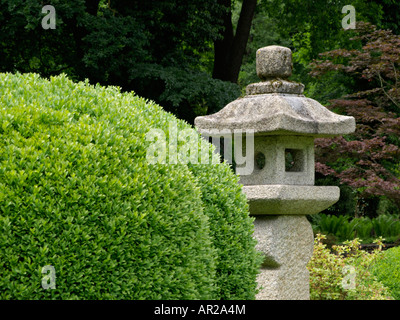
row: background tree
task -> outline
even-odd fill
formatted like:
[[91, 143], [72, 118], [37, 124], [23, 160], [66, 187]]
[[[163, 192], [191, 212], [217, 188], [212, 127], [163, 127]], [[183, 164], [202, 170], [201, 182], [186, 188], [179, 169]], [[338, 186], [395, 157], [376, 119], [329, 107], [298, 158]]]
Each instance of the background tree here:
[[233, 5], [232, 0], [218, 0], [218, 2], [224, 9], [222, 13], [223, 27], [220, 31], [220, 37], [214, 41], [214, 59], [213, 78], [219, 79], [232, 82], [237, 84], [240, 69], [248, 40], [254, 14], [257, 4], [257, 0], [243, 0], [241, 7], [240, 13], [235, 32], [232, 19]]
[[364, 213], [371, 215], [376, 214], [376, 207], [362, 209], [378, 200], [382, 195], [390, 200], [400, 209], [400, 138], [400, 90], [399, 85], [400, 77], [400, 37], [387, 30], [378, 30], [371, 24], [361, 22], [357, 24], [356, 35], [351, 40], [362, 45], [360, 49], [339, 49], [320, 54], [322, 59], [312, 62], [312, 76], [319, 77], [332, 73], [342, 73], [353, 79], [352, 92], [339, 99], [333, 99], [328, 107], [334, 111], [347, 114], [355, 117], [357, 125], [356, 132], [352, 135], [330, 139], [317, 139], [317, 162], [316, 169], [319, 174], [336, 176], [341, 182], [350, 186], [357, 190], [359, 198], [358, 208]]
[[[83, 80], [87, 78], [93, 83], [119, 86], [124, 90], [133, 91], [162, 105], [165, 109], [190, 122], [198, 115], [215, 112], [239, 95], [240, 91], [236, 84], [212, 78], [212, 71], [214, 64], [214, 42], [220, 39], [224, 28], [224, 16], [231, 8], [224, 7], [218, 0], [189, 0], [183, 1], [161, 0], [148, 1], [80, 0], [53, 0], [50, 4], [56, 8], [56, 30], [45, 30], [40, 26], [43, 15], [40, 10], [44, 4], [34, 0], [5, 0], [0, 3], [0, 71], [36, 72], [46, 77], [64, 72], [73, 80]], [[245, 47], [247, 40], [243, 32], [237, 32], [238, 37], [242, 41], [234, 41]], [[251, 22], [250, 16], [244, 14], [248, 26]]]
[[[249, 84], [258, 80], [255, 71], [255, 52], [258, 48], [269, 45], [283, 45], [291, 48], [293, 53], [293, 73], [292, 80], [305, 83], [305, 94], [325, 104], [331, 99], [339, 97], [346, 93], [348, 78], [340, 74], [334, 74], [330, 80], [325, 83], [318, 81], [309, 75], [312, 60], [318, 58], [319, 53], [341, 48], [350, 48], [358, 44], [349, 40], [352, 35], [351, 30], [344, 30], [341, 24], [343, 17], [342, 8], [350, 2], [343, 0], [314, 0], [310, 1], [292, 0], [263, 0], [257, 5], [250, 33], [249, 40], [239, 78], [239, 83], [242, 88]], [[398, 34], [398, 27], [394, 28], [394, 22], [400, 11], [400, 2], [389, 0], [382, 1], [372, 0], [355, 0], [350, 3], [356, 8], [356, 21], [367, 21], [375, 25], [380, 29], [391, 29]]]

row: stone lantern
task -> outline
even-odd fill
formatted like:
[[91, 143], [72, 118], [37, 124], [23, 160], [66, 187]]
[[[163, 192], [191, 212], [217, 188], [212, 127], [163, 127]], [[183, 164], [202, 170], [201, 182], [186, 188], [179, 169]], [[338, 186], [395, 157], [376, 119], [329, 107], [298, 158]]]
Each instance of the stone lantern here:
[[[355, 118], [335, 114], [316, 101], [303, 95], [304, 85], [287, 80], [292, 72], [292, 55], [290, 49], [278, 46], [270, 46], [259, 49], [256, 54], [256, 62], [257, 74], [262, 81], [246, 87], [246, 96], [232, 102], [215, 114], [195, 118], [195, 125], [202, 136], [233, 137], [234, 160], [244, 158], [245, 162], [236, 161], [236, 171], [240, 176], [240, 180], [249, 203], [250, 215], [255, 216], [255, 228], [254, 237], [258, 240], [257, 249], [263, 253], [264, 258], [258, 278], [259, 292], [256, 299], [309, 299], [309, 274], [306, 266], [313, 253], [313, 231], [305, 215], [318, 213], [338, 201], [340, 193], [337, 186], [314, 186], [314, 138], [319, 137], [331, 137], [355, 132]], [[238, 132], [243, 134], [237, 140]]]

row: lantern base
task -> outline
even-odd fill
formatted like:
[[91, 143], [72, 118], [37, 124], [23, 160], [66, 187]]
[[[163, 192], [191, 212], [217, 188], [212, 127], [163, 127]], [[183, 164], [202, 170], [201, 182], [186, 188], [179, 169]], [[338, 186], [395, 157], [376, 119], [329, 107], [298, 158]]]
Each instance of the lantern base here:
[[254, 222], [255, 226], [254, 236], [258, 243], [256, 249], [262, 253], [264, 257], [260, 272], [257, 279], [259, 291], [256, 297], [257, 300], [310, 300], [309, 272], [307, 266], [313, 252], [313, 233], [311, 225], [305, 216], [280, 216], [257, 216]]

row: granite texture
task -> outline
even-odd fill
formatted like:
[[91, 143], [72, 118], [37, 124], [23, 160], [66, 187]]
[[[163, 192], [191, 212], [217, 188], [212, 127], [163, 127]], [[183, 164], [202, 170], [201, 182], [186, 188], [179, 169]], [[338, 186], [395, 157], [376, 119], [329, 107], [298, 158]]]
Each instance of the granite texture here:
[[307, 186], [285, 185], [255, 185], [253, 186], [243, 186], [243, 191], [247, 197], [250, 209], [250, 214], [255, 216], [266, 215], [309, 215], [318, 213], [328, 208], [339, 200], [340, 194], [340, 189], [336, 186]]
[[[314, 145], [314, 138], [305, 136], [272, 136], [254, 136], [254, 145], [248, 151], [246, 139], [242, 140], [243, 150], [243, 156], [247, 157], [245, 164], [249, 168], [253, 168], [253, 172], [245, 171], [238, 171], [242, 165], [237, 164], [236, 169], [240, 176], [240, 183], [244, 185], [284, 184], [297, 185], [314, 185], [315, 178]], [[294, 162], [295, 166], [291, 172], [286, 167], [286, 154], [291, 151], [297, 154], [294, 158]], [[261, 156], [265, 159], [263, 166], [260, 166], [257, 162], [257, 158]], [[249, 161], [253, 161], [254, 165], [249, 167]], [[247, 139], [250, 143], [253, 140]]]
[[232, 130], [236, 129], [249, 130], [254, 130], [254, 135], [304, 135], [316, 137], [326, 137], [335, 136], [352, 133], [355, 129], [355, 121], [353, 117], [339, 115], [332, 112], [313, 99], [307, 98], [302, 95], [275, 93], [263, 94], [246, 96], [238, 99], [230, 103], [217, 113], [210, 115], [197, 117], [195, 120], [195, 125], [199, 132], [206, 134], [214, 129], [223, 130]]
[[300, 83], [285, 80], [281, 79], [275, 79], [267, 81], [256, 83], [251, 84], [246, 87], [246, 94], [251, 95], [271, 93], [280, 93], [299, 94], [303, 94], [304, 89], [304, 85]]
[[290, 49], [285, 47], [272, 45], [274, 46], [270, 46], [258, 49], [256, 53], [256, 68], [258, 77], [262, 80], [265, 80], [279, 78], [287, 78], [291, 76], [292, 72], [292, 54]]
[[306, 266], [313, 253], [313, 232], [310, 224], [305, 216], [264, 216], [256, 218], [254, 236], [258, 243], [256, 247], [264, 256], [264, 262], [262, 265], [258, 280], [260, 291], [255, 299], [262, 300], [305, 300], [309, 299], [309, 273]]

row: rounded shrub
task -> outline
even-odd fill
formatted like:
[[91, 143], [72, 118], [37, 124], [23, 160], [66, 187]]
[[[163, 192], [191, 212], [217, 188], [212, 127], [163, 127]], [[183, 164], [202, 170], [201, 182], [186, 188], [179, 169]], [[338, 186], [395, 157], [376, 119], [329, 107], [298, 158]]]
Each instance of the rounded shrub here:
[[[226, 163], [219, 163], [211, 165], [150, 163], [147, 156], [150, 145], [146, 135], [151, 129], [163, 130], [168, 144], [170, 122], [176, 122], [178, 130], [190, 129], [189, 125], [166, 112], [159, 106], [129, 93], [121, 93], [117, 87], [91, 86], [88, 82], [74, 83], [62, 75], [46, 80], [35, 74], [18, 74], [2, 73], [0, 77], [0, 298], [7, 299], [254, 299], [259, 258], [252, 235], [253, 227], [245, 199], [237, 179]], [[56, 276], [54, 289], [45, 289], [48, 282], [42, 268], [52, 265]], [[199, 145], [203, 146], [207, 143], [199, 138]]]
[[210, 220], [210, 232], [212, 236], [212, 240], [217, 251], [216, 266], [216, 282], [218, 297], [225, 300], [231, 299], [235, 300], [240, 299], [254, 299], [256, 291], [256, 278], [262, 259], [261, 255], [255, 249], [255, 240], [250, 236], [253, 232], [253, 219], [249, 219], [247, 201], [245, 196], [241, 191], [241, 186], [239, 185], [237, 176], [233, 175], [230, 168], [227, 165], [221, 166], [192, 165], [190, 167], [201, 187], [204, 210]]

